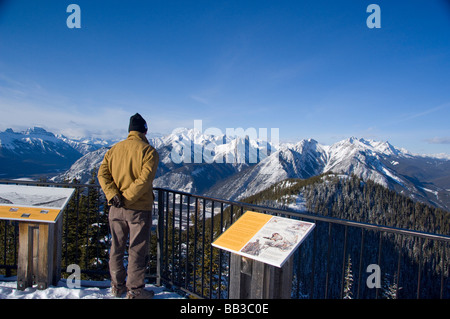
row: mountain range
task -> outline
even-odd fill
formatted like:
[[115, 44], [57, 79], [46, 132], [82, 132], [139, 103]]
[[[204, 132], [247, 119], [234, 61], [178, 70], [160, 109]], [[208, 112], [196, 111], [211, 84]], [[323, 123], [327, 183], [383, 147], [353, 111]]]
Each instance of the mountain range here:
[[[277, 146], [265, 140], [251, 139], [247, 136], [220, 136], [208, 135], [192, 129], [179, 129], [167, 135], [148, 135], [149, 142], [157, 149], [160, 155], [160, 163], [154, 183], [154, 187], [161, 187], [226, 199], [239, 200], [257, 193], [276, 183], [289, 178], [299, 178], [304, 179], [330, 172], [347, 175], [355, 175], [363, 180], [370, 180], [411, 198], [450, 211], [450, 159], [446, 158], [412, 154], [406, 150], [395, 147], [388, 142], [383, 142], [351, 137], [330, 145], [323, 145], [312, 139], [305, 139], [295, 143], [281, 143]], [[98, 168], [106, 152], [117, 140], [109, 141], [98, 139], [71, 139], [48, 132], [41, 128], [33, 128], [22, 132], [15, 132], [10, 129], [0, 133], [0, 178], [14, 178], [44, 176], [56, 182], [78, 180], [83, 183], [88, 183], [92, 176], [92, 170]]]
[[105, 141], [97, 139], [70, 139], [61, 135], [56, 135], [39, 127], [34, 127], [22, 132], [16, 132], [11, 129], [7, 129], [3, 132], [0, 132], [0, 178], [24, 178], [28, 177], [37, 178], [63, 172], [70, 168], [72, 164], [83, 156], [103, 146], [109, 145], [113, 141]]

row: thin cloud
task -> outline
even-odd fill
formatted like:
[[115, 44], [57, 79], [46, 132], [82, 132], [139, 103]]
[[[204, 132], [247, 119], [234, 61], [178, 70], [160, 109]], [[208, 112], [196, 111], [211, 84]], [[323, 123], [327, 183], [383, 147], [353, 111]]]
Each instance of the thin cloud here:
[[208, 99], [205, 98], [197, 95], [190, 95], [190, 98], [194, 100], [203, 104], [208, 105], [209, 103]]
[[425, 110], [425, 111], [409, 115], [404, 118], [403, 121], [406, 121], [417, 118], [422, 117], [429, 114], [433, 113], [449, 106], [450, 104], [445, 104], [429, 109]]
[[432, 137], [434, 138], [426, 139], [425, 141], [430, 144], [450, 144], [450, 137]]
[[413, 114], [405, 115], [402, 117], [389, 122], [387, 122], [379, 126], [390, 126], [398, 124], [409, 121], [415, 119], [423, 117], [436, 112], [447, 108], [450, 107], [450, 103], [446, 103], [435, 107], [427, 109], [423, 111], [414, 113]]

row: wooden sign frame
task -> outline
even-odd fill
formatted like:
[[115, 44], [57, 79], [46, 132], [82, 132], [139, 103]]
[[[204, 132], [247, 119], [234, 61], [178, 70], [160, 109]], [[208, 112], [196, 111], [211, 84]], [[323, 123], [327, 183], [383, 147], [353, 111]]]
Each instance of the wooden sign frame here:
[[70, 188], [47, 187], [4, 184], [0, 184], [0, 219], [19, 221], [19, 243], [17, 277], [17, 289], [22, 290], [37, 284], [38, 289], [45, 289], [52, 284], [57, 285], [61, 275], [61, 255], [62, 221], [61, 215], [76, 189]]

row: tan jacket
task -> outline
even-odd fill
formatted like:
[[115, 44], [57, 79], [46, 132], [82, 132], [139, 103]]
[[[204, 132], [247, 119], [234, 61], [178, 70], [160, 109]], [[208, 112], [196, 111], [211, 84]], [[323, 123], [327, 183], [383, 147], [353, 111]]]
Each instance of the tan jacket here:
[[131, 131], [127, 139], [116, 144], [106, 153], [98, 172], [98, 180], [107, 198], [108, 202], [116, 195], [120, 193], [123, 195], [124, 199], [125, 208], [137, 210], [144, 210], [148, 211], [152, 209], [153, 199], [153, 182], [159, 162], [159, 155], [155, 149], [150, 145], [144, 134], [136, 131]]

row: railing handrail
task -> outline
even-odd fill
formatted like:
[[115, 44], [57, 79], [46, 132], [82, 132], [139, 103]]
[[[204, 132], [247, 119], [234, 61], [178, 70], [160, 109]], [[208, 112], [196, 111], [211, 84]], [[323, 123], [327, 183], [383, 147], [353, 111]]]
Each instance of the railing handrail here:
[[42, 181], [20, 180], [0, 179], [0, 184], [2, 183], [9, 184], [30, 185], [43, 185], [47, 186], [68, 187], [77, 187], [81, 188], [88, 187], [93, 187], [98, 188], [101, 186], [97, 184], [86, 184], [68, 183], [52, 182], [46, 181]]
[[155, 191], [159, 189], [173, 193], [196, 198], [204, 199], [226, 204], [250, 208], [256, 210], [270, 212], [276, 214], [283, 214], [295, 217], [311, 219], [321, 221], [367, 229], [386, 232], [419, 237], [441, 241], [450, 242], [450, 236], [420, 231], [381, 225], [355, 221], [326, 216], [318, 215], [306, 212], [300, 212], [287, 209], [280, 209], [237, 201], [227, 200], [206, 196], [193, 194], [181, 191], [164, 188], [154, 188]]
[[[399, 234], [447, 242], [450, 242], [450, 236], [414, 230], [382, 225], [367, 223], [332, 217], [313, 214], [312, 213], [295, 211], [288, 209], [279, 209], [242, 202], [222, 199], [202, 195], [198, 195], [182, 191], [159, 187], [155, 187], [154, 190], [158, 191], [159, 189], [176, 194], [186, 196], [208, 200], [229, 205], [244, 207], [255, 210], [268, 212], [276, 214], [283, 214], [300, 218], [305, 218], [320, 221], [350, 226], [372, 230]], [[100, 188], [99, 184], [84, 184], [66, 183], [46, 182], [19, 180], [0, 180], [0, 183], [6, 183], [44, 185], [62, 187], [93, 187]]]

